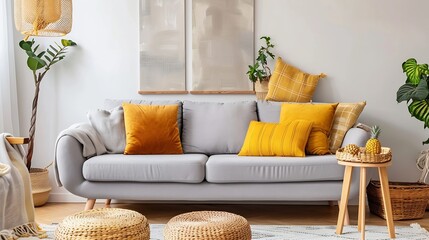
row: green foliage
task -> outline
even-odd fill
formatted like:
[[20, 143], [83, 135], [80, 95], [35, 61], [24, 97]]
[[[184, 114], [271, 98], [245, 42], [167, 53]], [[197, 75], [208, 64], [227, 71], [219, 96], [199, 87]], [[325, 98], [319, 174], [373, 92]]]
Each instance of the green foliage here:
[[429, 73], [428, 64], [417, 64], [417, 61], [413, 58], [411, 58], [402, 64], [403, 72], [405, 72], [407, 77], [407, 81], [406, 82], [411, 84], [413, 85], [417, 85], [420, 81], [422, 76], [425, 75], [429, 75]]
[[[429, 127], [429, 90], [428, 83], [429, 73], [428, 64], [418, 64], [415, 59], [411, 58], [406, 61], [402, 64], [403, 71], [406, 75], [407, 79], [405, 84], [400, 87], [397, 92], [397, 102], [400, 103], [406, 101], [408, 106], [408, 110], [412, 116], [424, 123], [424, 128]], [[425, 141], [424, 140], [423, 144], [429, 144], [429, 139]]]
[[71, 40], [62, 39], [61, 42], [62, 46], [56, 43], [55, 42], [56, 47], [51, 45], [44, 51], [38, 52], [39, 47], [40, 45], [35, 46], [35, 41], [33, 39], [29, 41], [23, 40], [19, 42], [19, 46], [28, 55], [27, 62], [27, 66], [33, 73], [34, 82], [36, 91], [33, 99], [32, 110], [31, 123], [29, 133], [29, 143], [27, 155], [27, 162], [26, 164], [29, 171], [31, 168], [31, 163], [33, 152], [34, 141], [36, 124], [37, 112], [38, 101], [40, 89], [40, 85], [45, 75], [52, 66], [62, 60], [63, 60], [66, 54], [66, 49], [72, 46], [76, 46], [76, 43]]
[[[76, 43], [71, 40], [62, 39], [61, 41], [62, 47], [56, 43], [55, 44], [57, 47], [51, 45], [44, 51], [37, 53], [38, 49], [40, 45], [34, 46], [35, 42], [33, 38], [32, 40], [28, 41], [23, 40], [19, 42], [20, 48], [24, 50], [28, 57], [27, 60], [27, 65], [29, 69], [36, 73], [36, 71], [40, 69], [45, 68], [44, 74], [49, 70], [51, 66], [60, 61], [65, 57], [67, 47], [76, 46]], [[37, 82], [37, 78], [35, 81]]]
[[268, 79], [271, 75], [271, 71], [269, 67], [267, 66], [267, 62], [268, 58], [274, 59], [275, 55], [271, 52], [271, 49], [275, 47], [274, 46], [271, 42], [271, 38], [267, 36], [264, 36], [259, 39], [266, 41], [265, 42], [265, 46], [261, 46], [261, 47], [258, 51], [258, 55], [254, 64], [248, 66], [249, 69], [247, 73], [248, 77], [250, 81], [255, 82], [259, 79], [259, 81], [268, 80]]

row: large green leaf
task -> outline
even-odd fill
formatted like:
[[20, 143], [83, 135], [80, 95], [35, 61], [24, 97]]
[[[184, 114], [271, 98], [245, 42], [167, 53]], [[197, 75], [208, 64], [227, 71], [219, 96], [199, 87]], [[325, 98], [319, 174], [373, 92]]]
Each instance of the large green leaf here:
[[23, 50], [28, 51], [32, 51], [32, 49], [31, 48], [33, 43], [30, 41], [21, 40], [19, 43], [19, 45]]
[[419, 101], [413, 101], [408, 107], [408, 109], [412, 116], [424, 122], [424, 126], [427, 127], [429, 126], [429, 105], [428, 100], [421, 100]]
[[429, 93], [428, 85], [427, 81], [425, 77], [417, 86], [407, 83], [400, 87], [397, 92], [397, 102], [399, 103], [405, 101], [409, 102], [408, 101], [412, 99], [417, 101], [426, 99], [428, 97]]
[[420, 82], [422, 74], [429, 74], [429, 68], [428, 64], [417, 64], [417, 62], [414, 58], [410, 58], [402, 64], [403, 72], [405, 72], [407, 77], [407, 83], [411, 84], [416, 85]]
[[30, 57], [27, 60], [27, 64], [28, 66], [31, 70], [35, 71], [44, 67], [45, 65], [46, 67], [46, 62], [43, 60], [37, 57]]

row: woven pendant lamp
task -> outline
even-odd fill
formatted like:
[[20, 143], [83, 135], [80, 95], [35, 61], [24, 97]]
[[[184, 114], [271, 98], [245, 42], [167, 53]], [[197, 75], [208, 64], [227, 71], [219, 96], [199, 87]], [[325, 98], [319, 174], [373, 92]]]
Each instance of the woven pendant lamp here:
[[58, 36], [63, 36], [71, 31], [72, 23], [72, 0], [15, 0], [14, 10], [15, 12], [15, 24], [18, 31], [27, 36], [49, 36], [53, 37]]

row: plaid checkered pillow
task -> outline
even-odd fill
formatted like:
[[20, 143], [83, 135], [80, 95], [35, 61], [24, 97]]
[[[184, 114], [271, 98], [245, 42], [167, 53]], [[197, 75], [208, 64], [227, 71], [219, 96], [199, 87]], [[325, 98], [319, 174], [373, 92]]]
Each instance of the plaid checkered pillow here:
[[336, 109], [330, 135], [330, 152], [335, 153], [342, 143], [347, 131], [355, 124], [366, 104], [365, 100], [364, 102], [354, 103], [339, 103]]
[[286, 63], [280, 58], [278, 58], [275, 67], [274, 71], [270, 79], [269, 84], [269, 88], [268, 93], [265, 100], [270, 101], [297, 102], [311, 102], [313, 94], [317, 86], [319, 79], [327, 76], [323, 74], [317, 75], [311, 75], [307, 73], [303, 72], [299, 69]]

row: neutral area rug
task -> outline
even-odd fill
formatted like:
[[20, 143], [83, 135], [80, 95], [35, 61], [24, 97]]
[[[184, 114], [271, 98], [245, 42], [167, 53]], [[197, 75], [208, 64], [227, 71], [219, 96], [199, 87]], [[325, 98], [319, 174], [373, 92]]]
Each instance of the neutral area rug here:
[[[357, 230], [357, 226], [345, 226], [342, 235], [335, 235], [336, 226], [317, 226], [295, 225], [252, 225], [252, 239], [265, 240], [289, 240], [308, 239], [315, 240], [360, 239], [360, 234]], [[429, 233], [418, 224], [412, 224], [409, 226], [399, 226], [395, 227], [397, 240], [429, 240]], [[376, 226], [366, 225], [366, 240], [387, 240], [389, 239], [386, 226]], [[163, 232], [164, 224], [151, 224], [151, 240], [163, 240]], [[41, 225], [43, 229], [47, 231], [49, 239], [53, 239], [53, 234], [57, 225]], [[22, 239], [39, 239], [37, 238], [19, 238]]]

